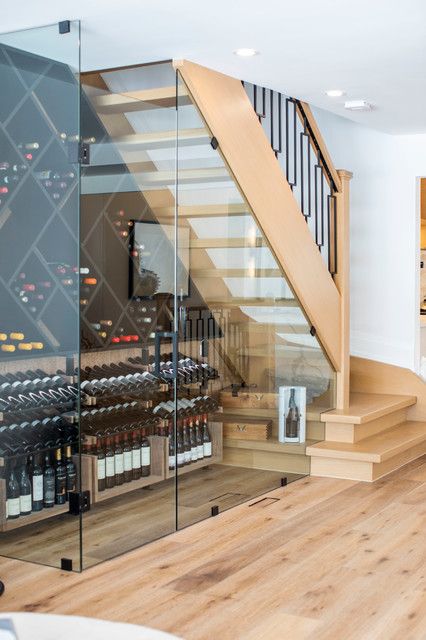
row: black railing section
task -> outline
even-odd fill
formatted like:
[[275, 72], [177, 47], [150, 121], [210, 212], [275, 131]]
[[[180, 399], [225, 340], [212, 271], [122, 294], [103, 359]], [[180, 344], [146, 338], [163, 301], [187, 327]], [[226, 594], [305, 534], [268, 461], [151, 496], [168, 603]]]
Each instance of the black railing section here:
[[331, 276], [335, 275], [337, 270], [336, 184], [329, 168], [300, 101], [273, 90], [243, 82], [243, 85], [274, 152], [282, 168], [287, 181], [291, 188], [315, 242], [325, 261]]

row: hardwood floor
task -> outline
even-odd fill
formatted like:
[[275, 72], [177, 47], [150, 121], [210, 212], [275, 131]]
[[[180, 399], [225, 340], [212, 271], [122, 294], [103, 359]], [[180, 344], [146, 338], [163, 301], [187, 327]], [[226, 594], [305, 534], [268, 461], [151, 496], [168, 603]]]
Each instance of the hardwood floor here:
[[323, 478], [306, 478], [247, 503], [80, 574], [62, 573], [56, 570], [6, 559], [0, 560], [0, 575], [6, 584], [6, 592], [0, 600], [1, 610], [36, 611], [83, 615], [143, 624], [172, 632], [188, 640], [302, 640], [423, 640], [426, 636], [426, 460], [425, 456], [373, 484]]
[[[174, 478], [93, 505], [90, 511], [83, 515], [82, 537], [83, 567], [86, 568], [134, 549], [175, 531], [175, 485]], [[278, 487], [283, 476], [290, 482], [303, 477], [296, 474], [228, 466], [219, 463], [182, 475], [179, 479], [178, 501], [179, 528], [183, 528], [201, 520], [210, 517], [212, 506], [218, 506], [221, 512]], [[5, 556], [60, 567], [62, 558], [72, 559], [75, 570], [80, 567], [80, 523], [78, 517], [63, 514], [51, 519], [0, 534], [0, 553]]]

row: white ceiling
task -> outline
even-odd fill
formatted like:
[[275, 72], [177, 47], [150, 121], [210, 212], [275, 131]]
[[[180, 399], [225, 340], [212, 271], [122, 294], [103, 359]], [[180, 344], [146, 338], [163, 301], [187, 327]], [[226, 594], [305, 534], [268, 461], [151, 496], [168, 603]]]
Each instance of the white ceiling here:
[[[2, 32], [50, 23], [67, 18], [82, 20], [82, 64], [84, 69], [106, 68], [171, 58], [186, 58], [243, 79], [276, 89], [380, 130], [392, 133], [426, 133], [426, 0], [135, 0], [13, 0], [0, 0]], [[365, 99], [375, 105], [374, 111], [367, 113], [346, 113], [342, 107], [344, 99]], [[240, 59], [231, 53], [238, 47], [253, 47], [262, 53], [254, 58]], [[331, 99], [323, 94], [329, 88], [342, 88], [347, 92], [345, 98]]]

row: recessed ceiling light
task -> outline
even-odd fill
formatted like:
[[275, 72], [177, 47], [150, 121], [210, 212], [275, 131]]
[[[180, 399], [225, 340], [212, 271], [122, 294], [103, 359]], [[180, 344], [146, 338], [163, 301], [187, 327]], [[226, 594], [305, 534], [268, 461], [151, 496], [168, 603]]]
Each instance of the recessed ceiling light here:
[[346, 94], [345, 93], [343, 90], [337, 89], [331, 89], [333, 90], [328, 90], [326, 91], [326, 95], [330, 97], [341, 97]]
[[344, 106], [346, 110], [359, 111], [370, 111], [373, 109], [373, 105], [364, 100], [354, 100], [352, 101], [346, 101]]
[[251, 57], [257, 55], [258, 55], [259, 52], [252, 48], [239, 48], [234, 51], [234, 54], [239, 56], [242, 57]]

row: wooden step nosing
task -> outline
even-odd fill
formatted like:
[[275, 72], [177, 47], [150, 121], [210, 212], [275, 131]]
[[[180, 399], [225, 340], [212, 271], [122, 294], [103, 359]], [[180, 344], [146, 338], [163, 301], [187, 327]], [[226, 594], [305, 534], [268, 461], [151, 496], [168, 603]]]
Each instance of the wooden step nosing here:
[[401, 396], [401, 398], [390, 404], [374, 410], [367, 414], [363, 415], [337, 413], [337, 409], [332, 410], [321, 414], [321, 422], [337, 422], [349, 424], [364, 424], [370, 422], [383, 416], [388, 415], [401, 409], [413, 406], [417, 400], [417, 396]]

